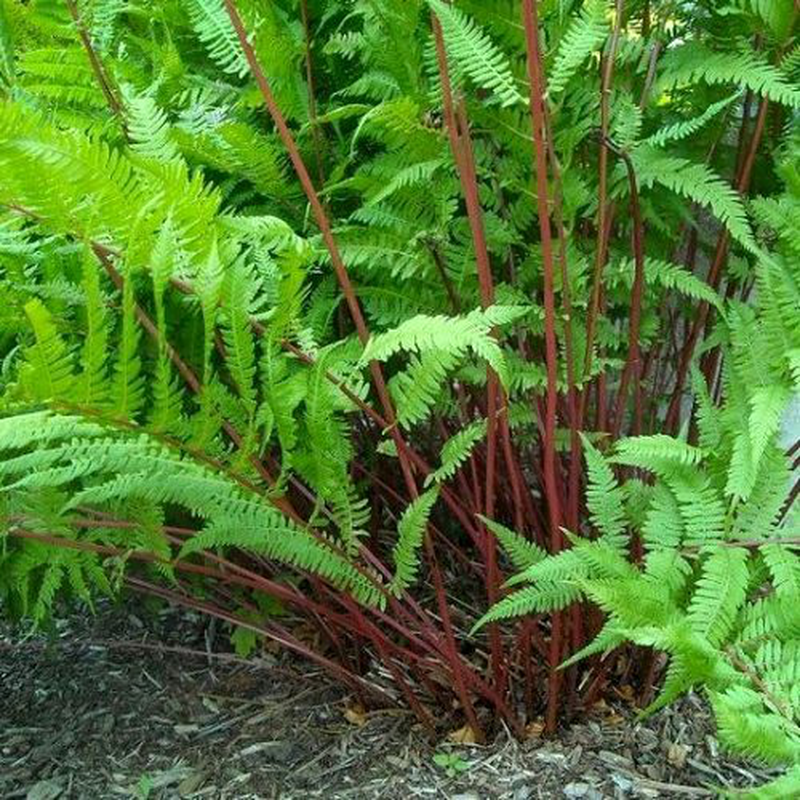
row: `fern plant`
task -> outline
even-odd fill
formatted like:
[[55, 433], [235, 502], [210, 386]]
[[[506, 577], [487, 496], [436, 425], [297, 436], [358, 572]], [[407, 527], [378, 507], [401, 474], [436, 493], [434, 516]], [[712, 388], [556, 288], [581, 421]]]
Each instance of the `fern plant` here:
[[[521, 734], [526, 718], [543, 712], [549, 730], [604, 688], [625, 642], [661, 648], [673, 656], [666, 674], [643, 654], [640, 693], [662, 684], [663, 702], [692, 685], [706, 686], [724, 738], [757, 757], [792, 758], [795, 746], [791, 681], [797, 638], [789, 607], [796, 567], [788, 520], [797, 493], [779, 446], [783, 416], [800, 380], [798, 305], [797, 61], [792, 3], [544, 2], [405, 0], [217, 0], [14, 2], [0, 1], [0, 365], [3, 522], [0, 579], [4, 608], [43, 624], [63, 600], [133, 590], [187, 605], [226, 621], [240, 653], [267, 636], [319, 663], [369, 702], [403, 702], [432, 730], [440, 707], [454, 708], [480, 740], [500, 719]], [[483, 616], [487, 638], [476, 646], [468, 631]], [[504, 586], [515, 570], [528, 585], [506, 596]], [[378, 661], [393, 685], [365, 678]], [[318, 630], [314, 646], [297, 629], [302, 620]], [[531, 610], [519, 630], [502, 620]]]

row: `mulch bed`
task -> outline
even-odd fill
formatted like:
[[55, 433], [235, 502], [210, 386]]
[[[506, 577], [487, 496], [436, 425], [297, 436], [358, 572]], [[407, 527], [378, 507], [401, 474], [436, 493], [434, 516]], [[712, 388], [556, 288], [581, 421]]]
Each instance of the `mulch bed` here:
[[399, 711], [365, 712], [322, 673], [291, 658], [267, 653], [244, 663], [225, 651], [203, 618], [170, 609], [148, 615], [136, 604], [102, 608], [99, 614], [67, 616], [50, 636], [24, 637], [8, 628], [0, 628], [0, 798], [28, 798], [32, 800], [126, 798], [391, 798], [440, 797], [470, 800], [481, 798], [684, 798], [716, 796], [718, 787], [749, 787], [769, 779], [771, 772], [727, 758], [719, 752], [707, 707], [694, 696], [640, 723], [629, 705], [601, 706], [596, 715], [548, 740], [534, 737], [521, 744], [502, 734], [491, 746], [430, 742], [408, 714]]

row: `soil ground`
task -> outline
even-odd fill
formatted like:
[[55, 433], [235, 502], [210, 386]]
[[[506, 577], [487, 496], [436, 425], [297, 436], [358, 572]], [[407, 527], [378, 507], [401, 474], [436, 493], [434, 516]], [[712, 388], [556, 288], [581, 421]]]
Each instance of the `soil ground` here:
[[395, 711], [364, 712], [322, 673], [293, 659], [267, 653], [243, 663], [212, 638], [206, 621], [185, 612], [165, 610], [153, 615], [131, 604], [101, 609], [97, 615], [68, 615], [49, 636], [27, 637], [0, 627], [0, 798], [34, 800], [127, 798], [392, 798], [437, 797], [471, 800], [479, 798], [684, 798], [716, 796], [718, 788], [748, 787], [768, 779], [770, 772], [725, 757], [719, 750], [706, 706], [694, 695], [641, 723], [622, 699], [618, 707], [601, 706], [595, 716], [562, 732], [557, 739], [532, 738], [522, 744], [502, 735], [490, 746], [430, 742], [407, 714]]

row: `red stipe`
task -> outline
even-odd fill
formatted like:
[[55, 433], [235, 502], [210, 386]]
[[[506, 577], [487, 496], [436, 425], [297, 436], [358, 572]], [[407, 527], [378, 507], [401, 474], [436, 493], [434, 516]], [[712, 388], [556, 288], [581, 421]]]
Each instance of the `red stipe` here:
[[315, 152], [315, 157], [317, 164], [317, 171], [320, 189], [325, 185], [324, 157], [324, 137], [317, 118], [315, 83], [311, 49], [312, 45], [311, 27], [308, 8], [308, 0], [300, 0], [300, 8], [305, 40], [305, 57], [306, 79], [308, 90], [308, 112]]
[[636, 174], [630, 157], [623, 151], [616, 151], [623, 160], [628, 177], [630, 192], [630, 204], [632, 220], [632, 237], [635, 271], [631, 301], [629, 342], [627, 358], [622, 374], [618, 391], [614, 420], [613, 437], [618, 438], [624, 422], [629, 382], [634, 381], [634, 410], [633, 435], [641, 434], [643, 418], [641, 374], [642, 370], [640, 354], [640, 330], [645, 280], [644, 226], [641, 212]]
[[138, 578], [129, 576], [125, 578], [126, 585], [137, 592], [158, 597], [217, 618], [275, 641], [287, 649], [317, 664], [357, 692], [365, 691], [370, 695], [380, 698], [384, 702], [391, 703], [392, 699], [383, 690], [352, 673], [339, 664], [321, 655], [298, 640], [278, 624], [260, 625], [206, 602], [195, 599], [185, 594], [152, 584]]
[[[686, 381], [697, 344], [704, 334], [711, 310], [708, 303], [702, 302], [699, 308], [682, 351], [672, 396], [665, 420], [666, 432], [677, 431], [680, 423], [680, 414]], [[756, 125], [747, 152], [735, 181], [735, 189], [742, 195], [746, 194], [750, 184], [756, 155], [764, 132], [769, 102], [767, 98], [761, 98]], [[730, 238], [727, 228], [720, 230], [714, 257], [708, 276], [708, 284], [715, 289], [719, 287], [729, 250]], [[741, 132], [743, 136], [746, 129], [744, 125]]]
[[[463, 99], [455, 100], [450, 79], [447, 56], [442, 27], [436, 15], [431, 14], [443, 100], [445, 123], [465, 202], [474, 246], [482, 307], [487, 308], [494, 303], [494, 285], [484, 227], [470, 130]], [[495, 517], [498, 416], [499, 382], [495, 372], [487, 367], [487, 432], [484, 512], [489, 519]], [[484, 556], [487, 567], [487, 598], [491, 606], [499, 599], [500, 576], [498, 569], [495, 537], [488, 528], [482, 526], [485, 543]], [[489, 628], [494, 679], [500, 693], [505, 693], [506, 675], [499, 625], [493, 623]]]
[[[250, 42], [237, 8], [233, 0], [224, 0], [226, 9], [252, 74], [306, 196], [328, 252], [340, 287], [360, 341], [366, 346], [370, 336], [369, 331], [347, 269], [342, 258], [326, 211], [314, 186], [291, 131], [274, 97], [270, 85]], [[372, 360], [370, 367], [373, 382], [398, 451], [398, 459], [413, 500], [417, 494], [416, 484], [411, 466], [405, 454], [392, 403], [380, 364]]]
[[76, 28], [96, 79], [108, 105], [113, 114], [119, 119], [125, 132], [124, 109], [117, 95], [111, 79], [93, 45], [88, 31], [80, 16], [75, 0], [66, 0], [66, 4]]
[[[610, 100], [616, 54], [621, 31], [622, 18], [624, 9], [624, 0], [616, 0], [615, 9], [615, 23], [607, 53], [603, 57], [602, 68], [600, 107], [601, 119], [599, 163], [598, 214], [597, 228], [598, 234], [594, 266], [591, 303], [587, 315], [585, 364], [584, 365], [584, 381], [591, 372], [597, 319], [601, 309], [602, 276], [607, 259], [611, 225], [615, 210], [614, 204], [608, 205], [608, 170], [609, 154], [608, 139], [610, 128]], [[585, 406], [585, 392], [580, 406]]]
[[[554, 280], [555, 270], [552, 247], [552, 237], [548, 204], [547, 155], [545, 142], [544, 103], [542, 88], [542, 72], [536, 0], [523, 0], [522, 6], [526, 40], [530, 98], [530, 108], [533, 128], [537, 202], [543, 259], [547, 385], [546, 412], [544, 438], [544, 478], [550, 521], [550, 548], [553, 553], [559, 552], [563, 545], [562, 533], [561, 490], [557, 467], [555, 446], [557, 391], [557, 357]], [[557, 668], [562, 658], [563, 646], [563, 616], [558, 612], [553, 615], [553, 626], [550, 643], [550, 672], [546, 724], [548, 731], [553, 732], [557, 724], [561, 675]]]

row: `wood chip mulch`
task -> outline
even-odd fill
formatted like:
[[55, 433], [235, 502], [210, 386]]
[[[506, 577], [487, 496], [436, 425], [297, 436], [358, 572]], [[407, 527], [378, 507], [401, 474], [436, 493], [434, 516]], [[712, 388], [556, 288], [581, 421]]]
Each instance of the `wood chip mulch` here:
[[167, 609], [152, 617], [136, 605], [103, 608], [99, 614], [67, 616], [49, 636], [26, 637], [0, 626], [0, 798], [31, 800], [130, 798], [157, 800], [164, 798], [451, 798], [455, 800], [553, 798], [687, 798], [716, 796], [720, 788], [745, 788], [762, 783], [776, 773], [726, 757], [717, 747], [707, 707], [694, 695], [641, 723], [628, 705], [601, 706], [595, 716], [552, 739], [532, 738], [522, 744], [503, 734], [490, 746], [429, 742], [406, 712], [365, 712], [323, 674], [293, 659], [267, 653], [245, 663], [225, 651], [203, 618]]

